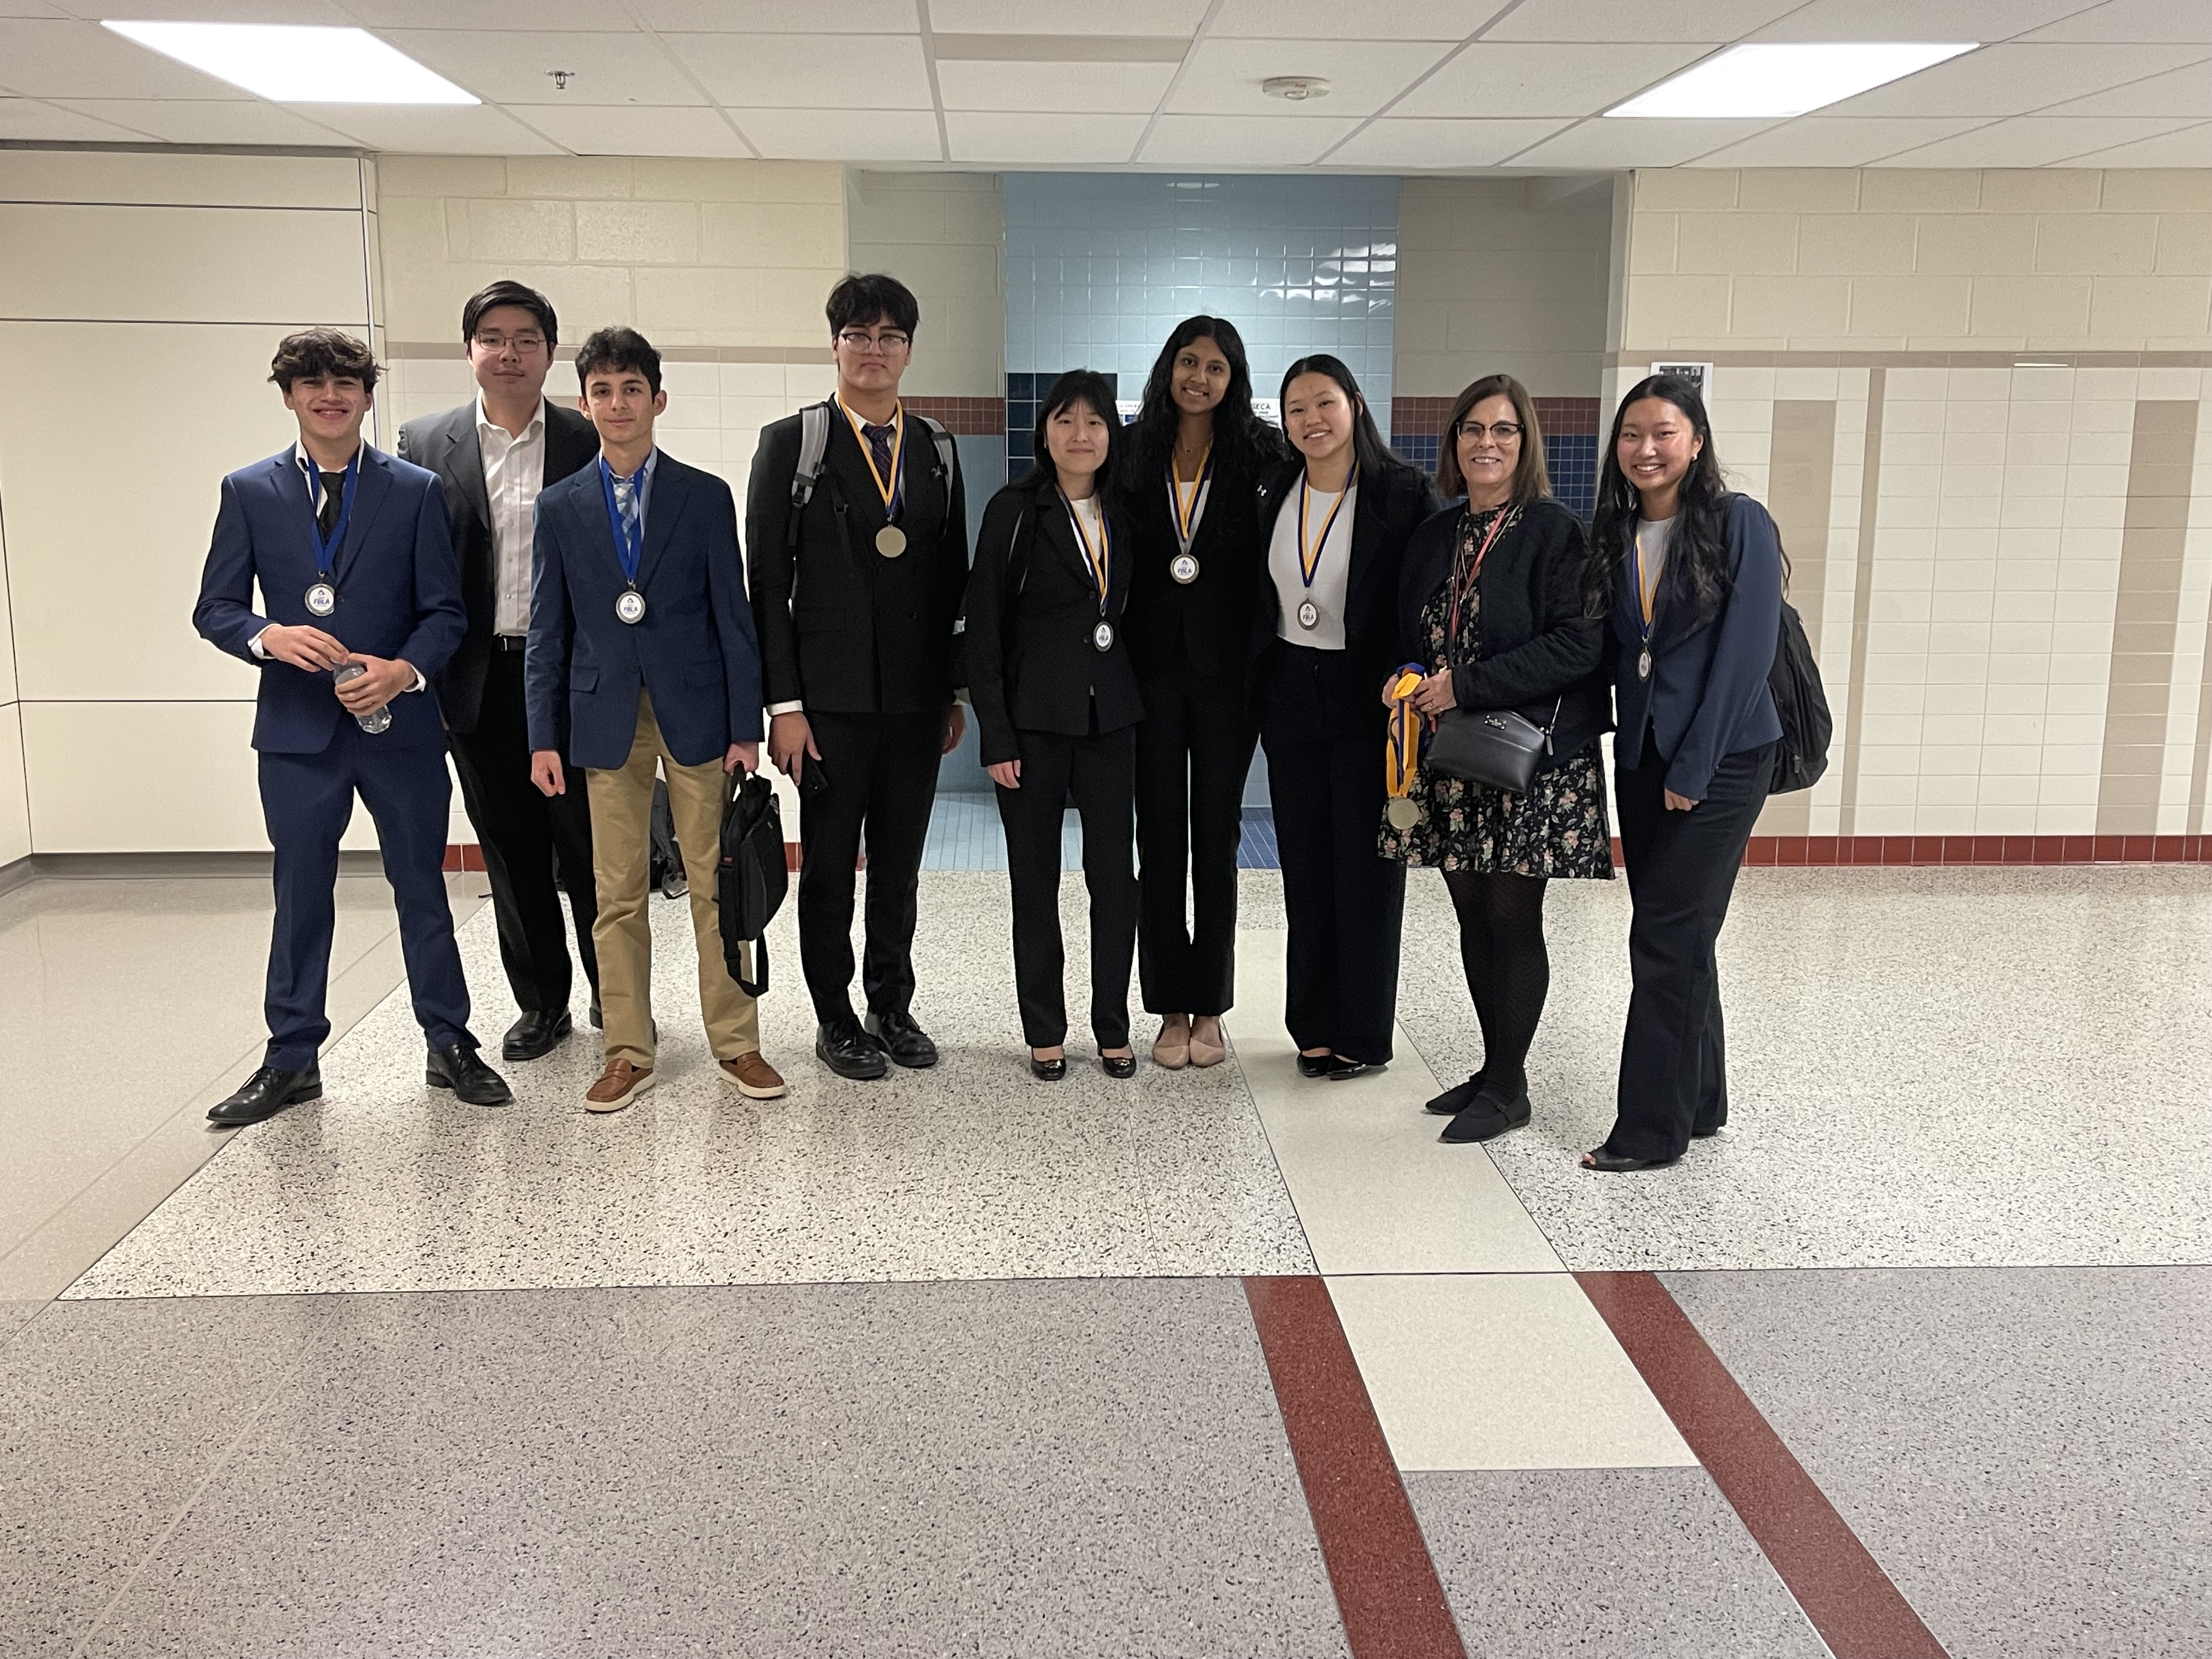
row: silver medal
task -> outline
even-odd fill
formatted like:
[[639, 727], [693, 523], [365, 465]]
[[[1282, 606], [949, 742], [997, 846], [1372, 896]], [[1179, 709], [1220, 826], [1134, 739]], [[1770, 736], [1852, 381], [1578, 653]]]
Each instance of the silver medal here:
[[641, 622], [646, 613], [647, 606], [644, 596], [636, 588], [627, 588], [617, 597], [615, 605], [615, 613], [619, 620], [626, 624], [634, 625]]
[[310, 613], [319, 617], [329, 617], [334, 611], [337, 600], [335, 586], [326, 581], [317, 581], [310, 586], [305, 594], [305, 605]]
[[1200, 562], [1193, 555], [1183, 553], [1175, 557], [1170, 562], [1170, 574], [1176, 583], [1188, 586], [1195, 581], [1200, 573]]
[[1092, 633], [1092, 641], [1096, 649], [1102, 653], [1110, 651], [1115, 642], [1115, 631], [1111, 623], [1103, 620], [1097, 624]]
[[1296, 613], [1298, 624], [1304, 629], [1311, 629], [1317, 628], [1321, 615], [1317, 605], [1312, 600], [1309, 599], [1301, 603]]
[[1639, 680], [1648, 680], [1650, 675], [1652, 667], [1652, 657], [1650, 650], [1647, 647], [1641, 653], [1638, 660], [1638, 673]]

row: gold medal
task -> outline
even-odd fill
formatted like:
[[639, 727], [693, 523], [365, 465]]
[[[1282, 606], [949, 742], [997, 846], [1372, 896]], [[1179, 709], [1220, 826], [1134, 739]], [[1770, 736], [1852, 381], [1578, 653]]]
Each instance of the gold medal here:
[[1401, 831], [1409, 830], [1419, 823], [1425, 815], [1420, 806], [1407, 797], [1398, 797], [1389, 800], [1386, 810], [1389, 823], [1395, 829]]
[[894, 524], [886, 524], [876, 532], [874, 541], [878, 552], [886, 558], [896, 558], [902, 556], [907, 549], [908, 540], [902, 528]]

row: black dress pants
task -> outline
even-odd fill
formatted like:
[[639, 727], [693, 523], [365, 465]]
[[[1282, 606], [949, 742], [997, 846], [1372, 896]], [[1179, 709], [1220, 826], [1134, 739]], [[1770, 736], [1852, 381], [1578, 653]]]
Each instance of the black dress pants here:
[[995, 789], [1008, 848], [1017, 991], [1025, 1039], [1032, 1049], [1061, 1045], [1067, 1029], [1063, 981], [1064, 957], [1059, 904], [1064, 810], [1071, 798], [1080, 816], [1083, 867], [1090, 899], [1091, 1028], [1100, 1049], [1124, 1048], [1130, 1039], [1127, 993], [1138, 922], [1138, 888], [1132, 866], [1134, 774], [1133, 727], [1082, 738], [1019, 730], [1020, 787]]
[[449, 734], [467, 815], [477, 832], [492, 893], [502, 963], [517, 1004], [525, 1012], [557, 1014], [569, 1007], [574, 974], [561, 908], [561, 893], [567, 894], [580, 956], [592, 999], [598, 996], [598, 964], [592, 936], [597, 902], [588, 800], [580, 769], [570, 768], [567, 793], [549, 799], [532, 783], [523, 686], [524, 653], [495, 648], [489, 660], [478, 719], [471, 732]]
[[800, 812], [802, 860], [797, 901], [802, 966], [818, 1020], [825, 1023], [854, 1014], [849, 989], [855, 968], [851, 935], [857, 882], [856, 866], [865, 836], [867, 861], [861, 979], [867, 1007], [876, 1013], [907, 1013], [915, 988], [911, 951], [916, 929], [919, 876], [936, 792], [942, 750], [943, 714], [939, 713], [883, 714], [808, 713], [825, 789], [804, 799]]
[[1633, 911], [1629, 939], [1632, 986], [1617, 1091], [1617, 1120], [1605, 1146], [1619, 1155], [1652, 1159], [1676, 1158], [1686, 1151], [1693, 1131], [1717, 1129], [1729, 1115], [1716, 945], [1751, 831], [1767, 796], [1771, 769], [1771, 744], [1729, 755], [1720, 763], [1705, 797], [1692, 811], [1669, 811], [1663, 803], [1667, 765], [1647, 732], [1640, 766], [1615, 773], [1618, 817]]
[[1379, 696], [1370, 691], [1371, 719], [1346, 705], [1323, 684], [1323, 653], [1282, 646], [1262, 693], [1261, 738], [1266, 750], [1288, 925], [1286, 1024], [1296, 1045], [1376, 1065], [1391, 1060], [1407, 866], [1377, 854], [1386, 793], [1382, 766], [1386, 731]]
[[1185, 666], [1174, 673], [1145, 679], [1140, 688], [1146, 717], [1136, 730], [1136, 805], [1140, 896], [1139, 969], [1144, 1006], [1153, 1014], [1222, 1015], [1233, 1001], [1235, 935], [1243, 790], [1255, 745], [1241, 679], [1201, 677]]

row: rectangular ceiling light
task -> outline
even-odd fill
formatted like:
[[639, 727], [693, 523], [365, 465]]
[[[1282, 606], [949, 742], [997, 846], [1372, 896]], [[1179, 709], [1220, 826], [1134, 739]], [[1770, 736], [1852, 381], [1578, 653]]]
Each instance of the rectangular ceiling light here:
[[355, 27], [106, 20], [103, 27], [270, 100], [296, 103], [413, 104], [474, 105], [480, 100], [364, 30]]
[[1781, 118], [1801, 115], [1896, 80], [1975, 49], [1979, 43], [1899, 42], [1747, 44], [1734, 46], [1604, 112], [1609, 117], [1686, 118]]

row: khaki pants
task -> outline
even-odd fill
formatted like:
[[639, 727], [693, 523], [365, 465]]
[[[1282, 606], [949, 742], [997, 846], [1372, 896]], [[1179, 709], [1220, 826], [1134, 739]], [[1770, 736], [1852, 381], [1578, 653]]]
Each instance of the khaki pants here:
[[654, 1034], [651, 1010], [652, 940], [648, 916], [651, 811], [657, 761], [667, 781], [674, 828], [688, 878], [702, 1012], [712, 1052], [719, 1061], [759, 1050], [757, 1006], [727, 972], [720, 930], [718, 890], [724, 775], [720, 757], [697, 765], [682, 765], [669, 757], [647, 695], [641, 692], [636, 730], [628, 762], [618, 769], [586, 772], [599, 911], [592, 933], [599, 959], [605, 1055], [649, 1068], [654, 1061]]

